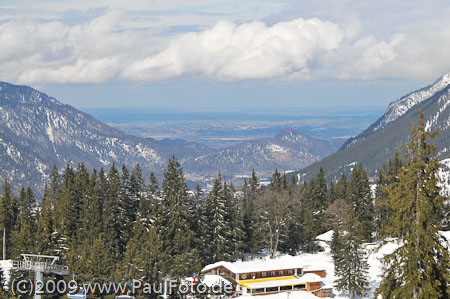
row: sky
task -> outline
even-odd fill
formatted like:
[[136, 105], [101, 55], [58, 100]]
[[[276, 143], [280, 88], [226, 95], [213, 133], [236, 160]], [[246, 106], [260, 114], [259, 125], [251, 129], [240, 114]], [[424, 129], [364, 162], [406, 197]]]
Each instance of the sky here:
[[45, 92], [63, 102], [79, 108], [126, 107], [182, 110], [228, 110], [233, 111], [255, 107], [268, 110], [278, 108], [286, 109], [308, 107], [382, 107], [411, 91], [431, 83], [450, 70], [450, 3], [446, 0], [409, 1], [389, 0], [361, 0], [357, 1], [335, 0], [124, 0], [29, 0], [23, 1], [1, 0], [0, 5], [0, 81], [28, 85]]

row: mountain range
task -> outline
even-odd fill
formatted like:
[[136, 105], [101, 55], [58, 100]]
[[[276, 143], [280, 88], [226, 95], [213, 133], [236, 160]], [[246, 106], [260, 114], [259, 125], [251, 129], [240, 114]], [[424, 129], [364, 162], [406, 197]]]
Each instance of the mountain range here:
[[410, 137], [411, 128], [413, 121], [417, 121], [421, 108], [424, 112], [424, 118], [427, 130], [439, 130], [439, 135], [431, 142], [438, 147], [438, 156], [444, 161], [450, 157], [450, 73], [440, 78], [432, 84], [410, 93], [391, 103], [381, 117], [360, 134], [347, 140], [337, 152], [295, 173], [301, 179], [308, 178], [317, 173], [322, 166], [329, 179], [337, 179], [342, 172], [349, 173], [357, 163], [362, 163], [371, 176], [375, 176], [380, 168], [400, 150], [400, 146], [406, 144]]
[[150, 138], [142, 138], [126, 134], [97, 120], [93, 117], [32, 88], [0, 82], [0, 179], [8, 179], [15, 185], [31, 185], [35, 189], [41, 192], [53, 165], [61, 168], [68, 164], [75, 166], [82, 162], [89, 168], [109, 167], [114, 162], [119, 165], [124, 164], [131, 168], [139, 162], [146, 176], [152, 171], [161, 176], [167, 160], [174, 156], [181, 162], [187, 178], [193, 182], [206, 182], [216, 176], [220, 170], [224, 177], [232, 178], [238, 174], [249, 174], [253, 168], [262, 176], [270, 175], [276, 167], [281, 170], [300, 169], [334, 152], [341, 146], [343, 142], [316, 139], [288, 128], [275, 137], [255, 140], [220, 149], [212, 149], [200, 143], [161, 141]]

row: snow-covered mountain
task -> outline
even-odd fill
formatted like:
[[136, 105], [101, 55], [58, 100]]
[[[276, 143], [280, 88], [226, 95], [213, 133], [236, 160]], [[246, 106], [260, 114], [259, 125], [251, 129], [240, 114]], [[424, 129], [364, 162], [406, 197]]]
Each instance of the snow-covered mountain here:
[[433, 84], [411, 93], [390, 104], [383, 115], [375, 122], [359, 135], [346, 141], [340, 150], [334, 154], [302, 170], [300, 174], [313, 175], [322, 166], [330, 177], [337, 177], [343, 172], [349, 172], [357, 162], [361, 162], [368, 170], [370, 175], [375, 175], [378, 169], [398, 152], [400, 145], [404, 145], [409, 139], [412, 122], [418, 119], [419, 111], [423, 109], [427, 130], [434, 130], [439, 129], [439, 133], [433, 142], [438, 148], [438, 153], [442, 160], [450, 158], [450, 73], [443, 76]]
[[383, 116], [375, 123], [373, 127], [371, 126], [373, 132], [383, 127], [384, 128], [388, 124], [393, 121], [394, 121], [403, 115], [410, 109], [414, 106], [423, 101], [429, 98], [438, 92], [442, 90], [447, 87], [450, 83], [450, 72], [442, 77], [432, 84], [417, 91], [411, 93], [390, 104], [387, 108]]
[[220, 150], [211, 149], [204, 145], [196, 143], [170, 142], [159, 141], [149, 138], [135, 137], [113, 128], [74, 108], [29, 87], [9, 84], [0, 82], [0, 179], [8, 179], [16, 185], [31, 185], [37, 190], [42, 191], [48, 175], [54, 164], [60, 167], [70, 164], [75, 166], [82, 161], [89, 168], [109, 167], [114, 162], [119, 165], [124, 164], [131, 168], [139, 163], [147, 176], [150, 171], [161, 174], [168, 159], [174, 156], [181, 161], [188, 177], [193, 181], [200, 181], [210, 176], [215, 176], [222, 168], [226, 168], [227, 175], [243, 174], [255, 169], [261, 172], [271, 172], [276, 168], [284, 170], [308, 165], [338, 149], [340, 143], [319, 140], [288, 130], [276, 137], [253, 141]]
[[244, 142], [236, 145], [210, 152], [204, 155], [190, 158], [185, 160], [183, 164], [187, 171], [194, 170], [212, 175], [216, 174], [219, 169], [224, 176], [231, 176], [234, 174], [249, 174], [254, 169], [258, 170], [260, 176], [270, 176], [276, 168], [282, 171], [295, 170], [306, 166], [324, 157], [333, 153], [338, 149], [342, 142], [338, 140], [322, 140], [314, 138], [291, 129], [287, 128], [275, 137], [258, 139]]
[[174, 146], [168, 146], [163, 143], [150, 139], [139, 138], [127, 135], [100, 122], [88, 115], [68, 105], [64, 105], [55, 99], [28, 87], [12, 85], [7, 83], [0, 83], [0, 158], [1, 162], [0, 177], [17, 183], [38, 185], [43, 183], [54, 164], [62, 168], [66, 164], [76, 165], [81, 162], [85, 163], [88, 167], [100, 167], [109, 166], [114, 162], [121, 164], [124, 163], [133, 168], [137, 162], [147, 169], [160, 173], [171, 153], [183, 158], [185, 153], [194, 154], [202, 153], [209, 148], [196, 144], [187, 144], [182, 148]]

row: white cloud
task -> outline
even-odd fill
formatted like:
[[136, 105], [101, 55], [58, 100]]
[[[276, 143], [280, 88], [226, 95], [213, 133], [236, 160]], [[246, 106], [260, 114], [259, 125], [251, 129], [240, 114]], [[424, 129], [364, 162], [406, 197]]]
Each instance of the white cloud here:
[[339, 47], [344, 38], [344, 32], [335, 24], [317, 19], [298, 19], [288, 22], [280, 22], [268, 28], [263, 22], [254, 22], [237, 25], [230, 22], [220, 22], [212, 28], [199, 33], [189, 33], [177, 38], [171, 42], [168, 48], [160, 53], [134, 63], [125, 69], [122, 75], [126, 79], [150, 81], [167, 79], [185, 74], [200, 74], [217, 78], [221, 80], [234, 80], [277, 77], [309, 72], [308, 63], [315, 60], [315, 56], [324, 52], [334, 50]]
[[89, 22], [79, 25], [70, 26], [58, 21], [40, 22], [31, 21], [23, 22], [12, 21], [0, 25], [0, 76], [5, 80], [21, 83], [43, 83], [52, 82], [61, 83], [74, 82], [78, 83], [87, 82], [103, 82], [113, 78], [127, 64], [129, 53], [133, 52], [138, 45], [152, 50], [151, 44], [142, 39], [142, 35], [135, 32], [116, 30], [116, 25], [121, 18], [121, 14], [112, 12], [99, 17]]
[[[361, 15], [357, 14], [353, 7], [347, 15], [346, 7], [337, 9], [334, 17], [328, 13], [335, 10], [323, 10], [323, 1], [312, 11], [321, 18], [297, 18], [287, 21], [275, 21], [270, 24], [256, 20], [263, 18], [283, 6], [271, 0], [250, 0], [246, 2], [231, 0], [160, 1], [130, 0], [125, 7], [123, 1], [111, 0], [106, 8], [104, 0], [41, 2], [38, 6], [27, 2], [16, 8], [16, 15], [0, 17], [0, 80], [23, 83], [66, 83], [103, 82], [116, 79], [142, 81], [156, 81], [185, 76], [208, 77], [225, 81], [276, 78], [298, 80], [331, 78], [368, 80], [384, 78], [400, 78], [430, 80], [450, 70], [450, 22], [445, 14], [430, 8], [419, 10], [410, 7], [394, 6], [394, 12], [383, 18], [368, 16], [374, 11], [372, 2], [362, 2], [357, 7]], [[91, 10], [88, 18], [68, 21], [64, 18], [74, 9]], [[436, 16], [432, 19], [422, 16], [421, 11], [429, 15], [434, 11]], [[171, 28], [181, 28], [192, 32], [178, 32]], [[395, 15], [406, 9], [402, 18]], [[345, 2], [334, 0], [336, 7]], [[448, 7], [440, 7], [439, 11], [448, 11]], [[7, 6], [5, 11], [11, 11], [11, 6]], [[415, 19], [408, 21], [407, 16]]]

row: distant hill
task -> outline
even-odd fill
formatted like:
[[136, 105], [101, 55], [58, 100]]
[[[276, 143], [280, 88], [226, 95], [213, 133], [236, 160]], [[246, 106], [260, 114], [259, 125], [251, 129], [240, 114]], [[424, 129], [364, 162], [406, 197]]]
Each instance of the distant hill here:
[[180, 160], [188, 178], [194, 182], [204, 183], [217, 175], [220, 170], [230, 177], [237, 174], [247, 174], [254, 168], [260, 173], [271, 173], [276, 168], [283, 170], [301, 168], [314, 162], [338, 149], [341, 143], [316, 139], [288, 129], [276, 137], [251, 141], [219, 150], [212, 149], [202, 144], [171, 140], [158, 141], [151, 138], [141, 138], [129, 135], [119, 130], [112, 128], [88, 115], [47, 95], [29, 87], [0, 82], [0, 179], [9, 179], [15, 186], [30, 185], [35, 189], [41, 191], [54, 164], [61, 168], [67, 164], [76, 165], [82, 162], [89, 168], [109, 167], [114, 162], [119, 165], [124, 164], [131, 168], [139, 163], [147, 176], [150, 171], [161, 174], [168, 159], [173, 156]]
[[419, 111], [423, 108], [427, 129], [433, 130], [439, 129], [440, 133], [433, 141], [439, 148], [439, 154], [442, 159], [450, 158], [450, 73], [445, 75], [432, 84], [407, 95], [390, 104], [383, 115], [375, 122], [359, 135], [346, 141], [339, 151], [293, 174], [303, 178], [309, 178], [317, 173], [320, 167], [323, 167], [329, 178], [338, 178], [342, 172], [349, 173], [356, 163], [361, 162], [367, 168], [369, 175], [374, 176], [381, 167], [399, 150], [399, 146], [405, 144], [409, 139], [412, 122], [418, 119]]
[[280, 170], [293, 170], [304, 167], [336, 151], [342, 144], [342, 140], [325, 140], [317, 139], [288, 128], [286, 128], [279, 134], [274, 137], [257, 139], [240, 143], [236, 145], [213, 151], [201, 156], [193, 157], [183, 160], [183, 165], [188, 172], [199, 172], [208, 175], [214, 175], [220, 170], [224, 176], [231, 176], [237, 174], [250, 174], [253, 168], [258, 171], [261, 176], [270, 176], [277, 167]]

